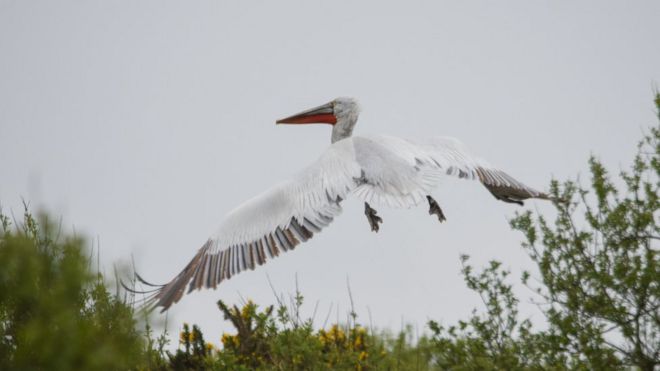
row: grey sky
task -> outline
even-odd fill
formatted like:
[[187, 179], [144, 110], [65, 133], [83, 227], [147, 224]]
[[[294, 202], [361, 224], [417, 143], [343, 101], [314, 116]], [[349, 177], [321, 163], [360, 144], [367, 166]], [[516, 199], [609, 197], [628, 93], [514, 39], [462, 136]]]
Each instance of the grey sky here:
[[[105, 269], [134, 255], [138, 269], [147, 278], [163, 283], [178, 273], [230, 209], [315, 160], [331, 140], [328, 126], [275, 127], [274, 120], [343, 95], [359, 98], [363, 111], [355, 133], [380, 132], [414, 138], [432, 135], [457, 136], [475, 152], [529, 185], [544, 189], [552, 177], [564, 179], [585, 171], [588, 154], [595, 153], [612, 169], [628, 164], [642, 129], [655, 122], [651, 101], [653, 82], [660, 82], [660, 1], [509, 1], [356, 2], [352, 1], [245, 2], [209, 1], [0, 1], [0, 203], [18, 214], [21, 196], [64, 217], [65, 224], [99, 239]], [[424, 206], [409, 210], [378, 210], [384, 220], [380, 234], [371, 233], [358, 200], [344, 202], [344, 214], [329, 228], [296, 251], [221, 285], [218, 290], [191, 294], [170, 311], [170, 329], [176, 331], [183, 321], [200, 323], [209, 339], [217, 343], [222, 330], [228, 329], [214, 303], [218, 298], [237, 304], [240, 295], [265, 305], [274, 301], [265, 273], [280, 292], [294, 292], [296, 272], [310, 312], [318, 300], [320, 323], [332, 302], [343, 320], [349, 304], [345, 281], [348, 275], [360, 320], [367, 322], [369, 306], [376, 326], [398, 329], [402, 319], [422, 327], [428, 318], [452, 323], [478, 304], [478, 298], [466, 289], [459, 275], [459, 253], [471, 254], [476, 264], [499, 258], [517, 274], [530, 264], [519, 246], [520, 235], [509, 230], [507, 220], [519, 208], [496, 201], [479, 184], [450, 180], [435, 193], [449, 220], [440, 226]], [[529, 202], [527, 206], [548, 213], [552, 208], [541, 202]], [[536, 313], [529, 304], [525, 313]]]

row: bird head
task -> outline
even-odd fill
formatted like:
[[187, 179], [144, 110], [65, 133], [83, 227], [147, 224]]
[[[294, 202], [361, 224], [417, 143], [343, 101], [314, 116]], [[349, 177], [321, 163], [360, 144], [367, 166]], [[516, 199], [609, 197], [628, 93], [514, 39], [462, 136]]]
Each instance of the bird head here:
[[359, 105], [356, 99], [347, 97], [339, 97], [330, 102], [301, 112], [276, 121], [276, 124], [329, 124], [334, 126], [332, 140], [333, 142], [342, 139], [351, 135], [353, 128], [357, 121], [360, 110]]

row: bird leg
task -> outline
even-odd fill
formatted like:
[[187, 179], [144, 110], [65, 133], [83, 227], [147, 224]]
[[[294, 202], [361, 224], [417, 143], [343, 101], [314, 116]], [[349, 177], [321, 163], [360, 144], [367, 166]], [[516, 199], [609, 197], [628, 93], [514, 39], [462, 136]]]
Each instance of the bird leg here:
[[429, 205], [429, 215], [437, 215], [439, 221], [441, 222], [446, 221], [446, 218], [442, 210], [439, 206], [437, 202], [430, 195], [426, 195]]
[[382, 223], [382, 218], [379, 217], [376, 210], [370, 207], [370, 206], [366, 201], [365, 203], [365, 214], [370, 225], [372, 231], [377, 232], [379, 231], [379, 223]]

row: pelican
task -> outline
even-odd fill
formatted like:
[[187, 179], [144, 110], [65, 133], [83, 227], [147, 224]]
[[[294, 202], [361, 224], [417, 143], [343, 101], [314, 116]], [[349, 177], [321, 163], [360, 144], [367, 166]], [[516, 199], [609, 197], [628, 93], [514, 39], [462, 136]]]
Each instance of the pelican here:
[[154, 307], [161, 307], [163, 312], [182, 298], [183, 294], [204, 288], [216, 288], [218, 284], [246, 270], [251, 270], [307, 241], [331, 223], [341, 212], [341, 202], [353, 194], [364, 201], [365, 213], [371, 231], [378, 232], [383, 221], [371, 204], [376, 204], [399, 208], [409, 208], [427, 200], [430, 214], [442, 222], [446, 220], [445, 214], [431, 193], [442, 177], [449, 176], [477, 180], [498, 200], [522, 205], [525, 198], [552, 199], [548, 195], [525, 185], [504, 172], [473, 156], [459, 140], [447, 137], [434, 137], [419, 142], [386, 135], [352, 136], [360, 111], [359, 103], [353, 98], [341, 97], [322, 105], [276, 121], [276, 124], [328, 124], [332, 126], [331, 144], [316, 161], [288, 180], [243, 203], [227, 214], [217, 230], [202, 246], [181, 272], [165, 285], [152, 285], [137, 275], [138, 280], [153, 287], [147, 300]]

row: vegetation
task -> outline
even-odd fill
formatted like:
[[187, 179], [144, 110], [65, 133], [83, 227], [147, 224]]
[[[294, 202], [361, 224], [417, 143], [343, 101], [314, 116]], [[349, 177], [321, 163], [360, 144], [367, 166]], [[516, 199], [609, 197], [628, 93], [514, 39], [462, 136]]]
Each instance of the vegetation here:
[[[168, 350], [166, 332], [155, 338], [151, 327], [139, 325], [133, 308], [118, 292], [112, 293], [104, 276], [94, 271], [83, 239], [64, 235], [44, 216], [34, 219], [27, 209], [21, 223], [14, 222], [0, 214], [0, 369], [20, 369], [253, 370], [445, 370], [613, 370], [628, 369], [653, 370], [660, 367], [660, 286], [658, 214], [660, 177], [660, 123], [641, 140], [631, 168], [613, 179], [596, 157], [589, 159], [591, 181], [587, 189], [576, 181], [552, 182], [551, 193], [563, 202], [555, 202], [556, 215], [551, 218], [526, 211], [511, 219], [511, 227], [525, 236], [522, 245], [536, 268], [521, 277], [547, 321], [543, 329], [537, 329], [518, 313], [519, 298], [514, 294], [509, 272], [502, 262], [492, 261], [480, 271], [471, 265], [468, 255], [461, 257], [462, 274], [468, 288], [483, 298], [483, 310], [474, 310], [466, 319], [448, 327], [430, 320], [426, 335], [416, 338], [409, 327], [397, 335], [363, 326], [352, 310], [346, 322], [319, 329], [299, 315], [304, 298], [297, 292], [289, 306], [280, 301], [276, 306], [260, 307], [249, 300], [240, 307], [218, 302], [219, 314], [233, 325], [235, 332], [222, 334], [220, 344], [208, 343], [197, 326], [183, 325], [177, 351]], [[660, 112], [660, 95], [656, 95], [656, 104]]]
[[330, 370], [337, 369], [346, 370], [391, 369], [425, 369], [429, 363], [429, 355], [422, 354], [420, 345], [412, 345], [409, 331], [401, 334], [398, 339], [382, 333], [376, 333], [354, 322], [344, 325], [333, 324], [327, 329], [315, 330], [310, 319], [304, 321], [294, 316], [302, 304], [302, 296], [298, 293], [292, 307], [280, 306], [276, 314], [272, 305], [261, 311], [255, 303], [248, 302], [240, 308], [236, 306], [230, 307], [220, 301], [218, 305], [225, 318], [235, 326], [236, 334], [223, 334], [221, 339], [222, 347], [219, 351], [212, 345], [205, 343], [198, 329], [194, 325], [191, 332], [185, 324], [180, 341], [184, 350], [179, 350], [173, 358], [187, 364], [193, 369], [204, 367], [211, 369], [254, 370]]
[[139, 363], [143, 347], [142, 335], [138, 332], [131, 308], [109, 292], [102, 277], [91, 272], [90, 267], [91, 263], [83, 248], [83, 240], [73, 237], [57, 238], [58, 230], [44, 215], [38, 224], [26, 208], [23, 224], [11, 229], [9, 217], [1, 216], [2, 230], [0, 237], [0, 331], [0, 369], [6, 370], [49, 369], [63, 370], [70, 369], [127, 369]]
[[[582, 188], [576, 181], [552, 182], [551, 193], [557, 199], [566, 201], [554, 203], [558, 215], [551, 224], [545, 216], [526, 211], [511, 220], [512, 229], [523, 232], [525, 239], [522, 245], [537, 268], [534, 278], [535, 284], [529, 284], [533, 274], [525, 272], [521, 280], [536, 292], [538, 305], [548, 322], [548, 328], [542, 331], [534, 331], [529, 320], [521, 320], [517, 308], [518, 301], [506, 279], [509, 274], [497, 260], [480, 273], [475, 274], [466, 257], [462, 257], [464, 277], [468, 287], [480, 295], [486, 308], [484, 315], [473, 313], [472, 317], [446, 329], [432, 321], [429, 325], [433, 334], [435, 363], [443, 369], [567, 369], [598, 370], [621, 369], [631, 366], [650, 371], [660, 367], [660, 270], [658, 212], [659, 208], [658, 189], [660, 185], [660, 125], [655, 125], [639, 144], [638, 152], [629, 171], [620, 171], [620, 187], [612, 180], [602, 164], [594, 156], [589, 159], [591, 178], [590, 189]], [[656, 104], [660, 118], [660, 95], [656, 94]]]

